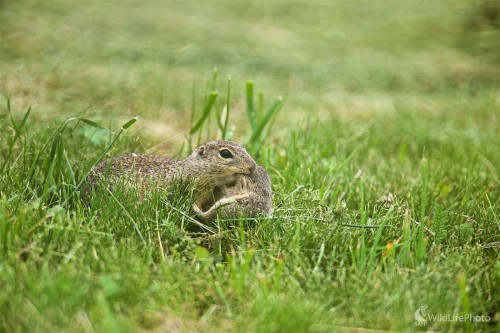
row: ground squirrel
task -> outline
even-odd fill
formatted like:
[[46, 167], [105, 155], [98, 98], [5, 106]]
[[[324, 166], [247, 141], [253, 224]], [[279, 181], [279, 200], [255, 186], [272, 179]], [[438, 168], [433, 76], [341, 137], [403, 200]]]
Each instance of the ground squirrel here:
[[259, 214], [271, 215], [273, 210], [271, 194], [272, 195], [270, 179], [266, 170], [262, 166], [257, 166], [254, 172], [248, 175], [239, 175], [235, 182], [227, 185], [217, 187], [213, 190], [215, 203], [209, 207], [205, 202], [205, 206], [199, 206], [196, 202], [192, 208], [199, 218], [206, 221], [214, 220], [216, 213], [223, 217], [236, 217], [241, 216], [250, 217], [254, 217]]
[[[175, 180], [187, 180], [193, 182], [195, 189], [195, 202], [192, 208], [201, 220], [208, 220], [212, 219], [217, 209], [222, 206], [227, 215], [238, 215], [240, 211], [254, 215], [259, 211], [271, 213], [270, 182], [266, 172], [262, 167], [258, 167], [252, 157], [248, 154], [243, 146], [235, 142], [227, 141], [211, 141], [201, 145], [195, 149], [193, 153], [183, 160], [177, 160], [162, 156], [137, 154], [124, 155], [103, 161], [94, 167], [86, 181], [88, 190], [96, 189], [97, 184], [105, 178], [107, 183], [115, 183], [119, 180], [127, 180], [133, 176], [142, 188], [149, 186], [152, 181], [156, 184], [169, 183]], [[247, 207], [252, 202], [257, 202], [260, 198], [262, 192], [262, 202], [254, 206], [263, 208], [251, 209]], [[251, 195], [246, 195], [245, 191], [251, 191]], [[204, 213], [202, 209], [210, 209]], [[260, 189], [261, 184], [265, 189]]]

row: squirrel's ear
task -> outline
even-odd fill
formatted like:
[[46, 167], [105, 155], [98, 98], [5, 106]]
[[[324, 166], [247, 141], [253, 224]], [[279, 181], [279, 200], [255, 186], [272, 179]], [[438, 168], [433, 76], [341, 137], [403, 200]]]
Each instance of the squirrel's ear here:
[[205, 153], [205, 146], [201, 146], [197, 148], [198, 152], [197, 152], [199, 156], [203, 156]]

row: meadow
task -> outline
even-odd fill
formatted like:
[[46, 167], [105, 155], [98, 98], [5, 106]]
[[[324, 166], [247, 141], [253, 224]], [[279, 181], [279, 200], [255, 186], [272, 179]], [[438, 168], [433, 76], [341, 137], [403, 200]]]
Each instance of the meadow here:
[[[0, 1], [0, 332], [407, 332], [420, 331], [497, 332], [500, 325], [500, 8], [495, 1], [342, 1], [334, 2], [312, 1]], [[220, 219], [206, 226], [194, 221], [183, 187], [167, 192], [155, 188], [149, 200], [137, 205], [137, 193], [97, 194], [88, 204], [82, 200], [82, 185], [91, 167], [105, 157], [132, 152], [163, 154], [183, 159], [200, 141], [224, 137], [244, 143], [254, 158], [270, 172], [275, 210], [272, 217], [230, 220]]]

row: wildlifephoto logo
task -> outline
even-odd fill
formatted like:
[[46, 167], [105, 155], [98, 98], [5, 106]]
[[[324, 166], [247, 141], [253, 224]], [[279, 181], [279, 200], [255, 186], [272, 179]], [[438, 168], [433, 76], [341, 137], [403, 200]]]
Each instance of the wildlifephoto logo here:
[[424, 304], [417, 309], [414, 314], [414, 320], [415, 318], [414, 326], [426, 326], [429, 321], [436, 322], [488, 322], [491, 320], [491, 316], [467, 314], [463, 315], [456, 314], [441, 314], [443, 313], [435, 314], [429, 314], [425, 311], [428, 309], [428, 305]]
[[[416, 310], [414, 315], [415, 321], [416, 326], [425, 326], [427, 323], [427, 315], [425, 311], [429, 305], [425, 304], [421, 306]], [[416, 324], [418, 323], [419, 325]]]

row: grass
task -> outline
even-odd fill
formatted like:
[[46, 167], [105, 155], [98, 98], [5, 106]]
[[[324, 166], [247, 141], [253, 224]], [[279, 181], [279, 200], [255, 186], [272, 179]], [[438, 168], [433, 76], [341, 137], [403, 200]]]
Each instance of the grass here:
[[[498, 30], [479, 5], [471, 2], [294, 3], [214, 2], [124, 2], [33, 2], [0, 3], [0, 236], [0, 331], [136, 332], [141, 331], [275, 332], [422, 331], [494, 332], [500, 321], [500, 173], [499, 101]], [[81, 185], [89, 171], [102, 157], [135, 151], [150, 151], [182, 157], [199, 141], [218, 136], [248, 143], [249, 151], [268, 169], [273, 183], [274, 216], [255, 220], [219, 220], [203, 229], [189, 217], [189, 189], [153, 189], [147, 201], [137, 204], [137, 193], [100, 191], [86, 205], [82, 199]], [[489, 322], [429, 320], [424, 327], [415, 325], [415, 311], [426, 304], [426, 314], [489, 316]]]

